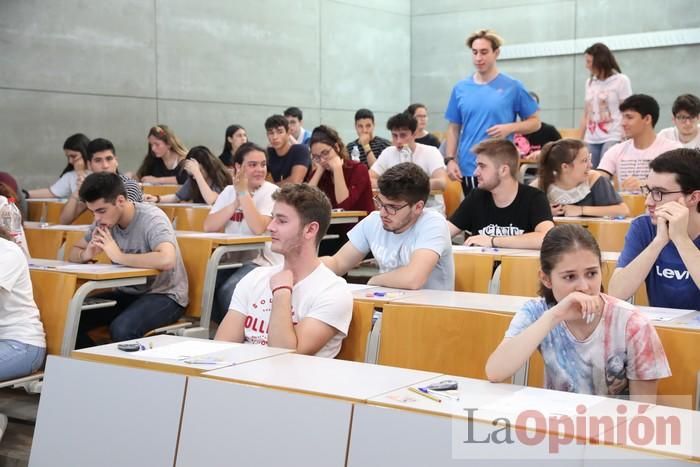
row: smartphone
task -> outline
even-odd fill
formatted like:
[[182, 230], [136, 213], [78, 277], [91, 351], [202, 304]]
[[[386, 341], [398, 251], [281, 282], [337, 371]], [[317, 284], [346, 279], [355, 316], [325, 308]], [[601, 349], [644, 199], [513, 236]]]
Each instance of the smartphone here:
[[141, 344], [137, 343], [119, 343], [117, 347], [119, 350], [127, 352], [133, 352], [141, 350], [142, 348]]

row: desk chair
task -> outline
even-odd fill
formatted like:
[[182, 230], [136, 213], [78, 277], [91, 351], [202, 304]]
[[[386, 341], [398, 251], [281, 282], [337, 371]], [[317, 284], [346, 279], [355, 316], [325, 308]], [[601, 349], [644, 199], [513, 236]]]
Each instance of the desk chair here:
[[33, 229], [25, 229], [26, 240], [31, 258], [52, 259], [58, 259], [59, 255], [59, 251], [63, 242], [63, 232], [58, 230], [46, 229]]
[[449, 180], [447, 184], [443, 193], [443, 197], [445, 205], [445, 209], [446, 217], [448, 218], [454, 213], [461, 203], [464, 197], [460, 181], [454, 180]]
[[623, 194], [622, 198], [624, 202], [628, 207], [630, 211], [630, 217], [636, 217], [645, 213], [646, 211], [645, 201], [646, 199], [643, 195], [639, 194]]
[[608, 222], [589, 222], [587, 226], [588, 229], [598, 243], [601, 251], [610, 251], [619, 252], [623, 249], [625, 237], [630, 226], [630, 223], [624, 222], [617, 222], [612, 221]]
[[197, 231], [204, 232], [203, 224], [211, 209], [202, 208], [184, 207], [175, 207], [175, 216], [173, 220], [173, 224], [177, 230], [186, 231]]
[[372, 326], [372, 320], [374, 312], [374, 304], [367, 302], [359, 302], [355, 301], [353, 307], [353, 311], [352, 320], [348, 330], [347, 337], [343, 340], [340, 352], [337, 356], [338, 359], [362, 362], [366, 361], [368, 339]]
[[494, 265], [494, 260], [492, 255], [478, 255], [454, 254], [455, 280], [455, 291], [473, 292], [480, 293], [488, 293], [490, 283], [492, 276]]
[[536, 297], [539, 289], [539, 275], [540, 265], [538, 257], [528, 257], [504, 256], [501, 261], [500, 282], [498, 289], [499, 294]]

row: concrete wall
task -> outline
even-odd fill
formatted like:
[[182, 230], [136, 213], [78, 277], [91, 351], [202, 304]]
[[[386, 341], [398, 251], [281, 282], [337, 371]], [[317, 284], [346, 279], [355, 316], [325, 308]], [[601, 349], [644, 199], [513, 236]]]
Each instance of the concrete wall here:
[[[412, 0], [412, 51], [411, 56], [412, 78], [411, 95], [414, 100], [423, 101], [429, 108], [431, 120], [430, 129], [443, 131], [447, 126], [443, 114], [452, 86], [459, 80], [473, 72], [470, 53], [464, 45], [465, 38], [474, 30], [484, 28], [494, 29], [502, 35], [508, 45], [580, 39], [589, 45], [602, 37], [700, 27], [700, 9], [697, 0], [640, 0], [633, 3], [609, 0], [492, 0], [488, 2], [468, 0]], [[677, 95], [688, 92], [700, 94], [698, 79], [700, 75], [700, 45], [691, 45], [614, 51], [615, 55], [624, 73], [630, 77], [633, 91], [652, 95], [660, 102], [661, 116], [657, 129], [671, 125], [671, 104]], [[584, 81], [587, 77], [582, 54], [498, 61], [500, 69], [523, 81], [527, 88], [540, 94], [543, 121], [565, 128], [577, 126], [583, 110]]]
[[225, 127], [233, 122], [245, 125], [252, 140], [265, 145], [264, 118], [295, 104], [303, 109], [305, 127], [312, 128], [322, 120], [336, 127], [346, 139], [355, 138], [353, 115], [359, 106], [375, 109], [380, 134], [388, 116], [410, 103], [410, 2], [406, 0], [150, 0], [84, 1], [4, 0], [0, 2], [0, 135], [0, 169], [14, 173], [26, 187], [47, 186], [66, 164], [61, 148], [65, 137], [76, 132], [105, 137], [115, 142], [122, 170], [135, 170], [146, 151], [146, 131], [155, 123], [169, 124], [188, 147], [204, 143], [218, 154], [223, 144]]

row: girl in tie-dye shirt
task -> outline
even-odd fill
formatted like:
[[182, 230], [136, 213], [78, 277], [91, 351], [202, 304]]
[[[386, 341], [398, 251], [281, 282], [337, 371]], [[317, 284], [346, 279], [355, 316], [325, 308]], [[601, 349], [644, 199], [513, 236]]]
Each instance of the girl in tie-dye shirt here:
[[601, 293], [601, 259], [599, 247], [588, 231], [577, 225], [563, 225], [551, 229], [544, 238], [541, 250], [540, 298], [528, 302], [513, 318], [503, 341], [490, 357], [486, 366], [487, 377], [492, 381], [501, 381], [513, 375], [529, 358], [537, 348], [541, 352], [545, 365], [545, 388], [587, 394], [619, 396], [629, 395], [632, 399], [655, 402], [657, 380], [671, 375], [663, 348], [654, 328], [638, 310], [629, 304]]

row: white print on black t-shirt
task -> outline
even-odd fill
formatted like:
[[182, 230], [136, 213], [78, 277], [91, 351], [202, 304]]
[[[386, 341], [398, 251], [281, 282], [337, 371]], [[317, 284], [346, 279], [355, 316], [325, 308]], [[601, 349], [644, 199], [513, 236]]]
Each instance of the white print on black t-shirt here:
[[670, 279], [674, 278], [679, 281], [685, 280], [689, 279], [689, 273], [687, 270], [683, 271], [675, 270], [676, 269], [666, 268], [662, 269], [656, 264], [655, 269], [658, 276]]
[[515, 227], [512, 223], [507, 226], [500, 226], [496, 224], [491, 224], [479, 230], [478, 232], [480, 235], [495, 236], [509, 236], [522, 235], [525, 231], [516, 226]]

